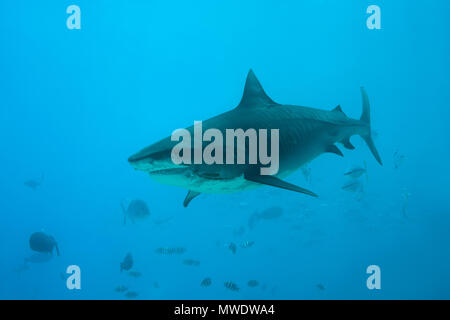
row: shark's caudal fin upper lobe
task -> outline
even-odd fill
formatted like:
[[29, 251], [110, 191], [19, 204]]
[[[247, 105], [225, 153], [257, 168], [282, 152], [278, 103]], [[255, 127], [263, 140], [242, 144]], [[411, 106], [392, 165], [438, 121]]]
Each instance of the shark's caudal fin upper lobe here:
[[382, 161], [380, 156], [376, 148], [371, 136], [370, 121], [370, 106], [368, 97], [366, 92], [364, 88], [362, 87], [360, 88], [362, 97], [363, 111], [360, 120], [368, 125], [368, 133], [360, 136], [365, 140], [365, 141], [373, 155], [379, 164], [382, 165]]

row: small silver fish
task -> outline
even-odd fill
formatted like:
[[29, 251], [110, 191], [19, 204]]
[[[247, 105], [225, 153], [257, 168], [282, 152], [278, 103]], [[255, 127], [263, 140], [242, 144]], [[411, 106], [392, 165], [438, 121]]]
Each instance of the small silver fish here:
[[259, 286], [259, 282], [256, 280], [249, 280], [248, 282], [248, 286], [251, 287], [255, 287]]
[[130, 299], [136, 298], [139, 294], [136, 292], [132, 291], [128, 291], [125, 295], [125, 297], [126, 297]]
[[228, 246], [228, 249], [234, 254], [236, 253], [237, 245], [232, 242], [230, 242]]
[[262, 211], [262, 212], [258, 213], [258, 212], [253, 213], [249, 218], [248, 223], [249, 228], [253, 228], [256, 222], [260, 220], [269, 220], [276, 219], [282, 216], [283, 214], [283, 210], [281, 207], [275, 206]]
[[256, 214], [258, 219], [262, 219], [267, 220], [275, 219], [281, 217], [283, 214], [283, 210], [281, 207], [273, 206], [275, 207], [271, 207], [261, 212]]
[[352, 178], [358, 178], [367, 172], [365, 168], [359, 167], [355, 167], [350, 170], [343, 175], [348, 176]]
[[138, 278], [142, 276], [142, 273], [137, 271], [132, 270], [128, 272], [128, 275], [135, 278]]
[[341, 188], [346, 191], [353, 192], [362, 191], [363, 187], [362, 183], [360, 181], [356, 180], [355, 181], [351, 181], [343, 186]]
[[122, 272], [123, 270], [127, 271], [131, 269], [133, 265], [133, 259], [131, 253], [129, 253], [125, 256], [124, 260], [120, 263], [120, 271]]
[[36, 190], [38, 187], [42, 185], [44, 178], [44, 174], [42, 174], [40, 179], [39, 180], [35, 179], [30, 179], [25, 181], [24, 184], [26, 186], [32, 189], [32, 190]]
[[155, 251], [156, 253], [164, 255], [177, 255], [182, 254], [186, 252], [186, 248], [180, 247], [171, 247], [173, 248], [165, 247], [160, 247], [162, 248], [157, 248]]
[[394, 168], [397, 169], [402, 165], [406, 158], [406, 157], [397, 150], [398, 151], [395, 151], [393, 156], [394, 160]]
[[115, 289], [116, 292], [122, 293], [128, 290], [129, 289], [125, 286], [121, 285], [122, 286], [117, 286]]
[[183, 264], [187, 265], [188, 266], [198, 266], [200, 265], [200, 261], [191, 259], [185, 259], [184, 261], [183, 259]]
[[246, 241], [242, 243], [241, 243], [240, 247], [243, 248], [249, 248], [253, 246], [255, 242], [253, 241]]

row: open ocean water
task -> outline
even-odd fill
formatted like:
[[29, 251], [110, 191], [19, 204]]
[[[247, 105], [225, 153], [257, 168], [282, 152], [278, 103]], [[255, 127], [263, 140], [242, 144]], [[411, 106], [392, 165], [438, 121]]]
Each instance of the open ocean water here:
[[[443, 1], [235, 1], [107, 1], [103, 0], [39, 1], [14, 0], [0, 2], [0, 299], [450, 299], [450, 227], [448, 122], [450, 118], [450, 1]], [[144, 172], [134, 170], [126, 159], [141, 149], [198, 120], [204, 120], [236, 107], [241, 99], [248, 70], [252, 68], [268, 95], [276, 102], [330, 110], [339, 105], [350, 118], [359, 119], [362, 110], [359, 87], [364, 85], [371, 103], [372, 136], [384, 163], [380, 167], [359, 135], [351, 138], [356, 150], [341, 148], [344, 158], [328, 153], [320, 156], [285, 179], [318, 194], [317, 198], [268, 186], [232, 194], [202, 194], [184, 208], [185, 189], [157, 183]], [[41, 231], [54, 237], [60, 251], [39, 260], [29, 246], [30, 234]], [[145, 201], [150, 215], [138, 221], [124, 223], [124, 210], [133, 198]], [[81, 29], [67, 28], [67, 6], [76, 4], [81, 10]], [[68, 290], [66, 268], [71, 265], [79, 266], [81, 289]], [[368, 29], [369, 5], [380, 7], [381, 29]], [[369, 289], [367, 267], [379, 266], [380, 289]], [[134, 266], [121, 272], [120, 264], [130, 252]], [[366, 171], [359, 177], [344, 175], [357, 167]], [[237, 291], [224, 283], [235, 283]]]

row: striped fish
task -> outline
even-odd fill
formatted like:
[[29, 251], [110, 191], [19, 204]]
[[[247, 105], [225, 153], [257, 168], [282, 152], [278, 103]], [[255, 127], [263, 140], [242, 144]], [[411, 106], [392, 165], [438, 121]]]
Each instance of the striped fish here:
[[243, 248], [249, 248], [254, 245], [255, 242], [253, 241], [246, 241], [242, 243], [241, 243], [240, 247]]
[[234, 283], [230, 281], [228, 281], [224, 283], [225, 288], [226, 288], [232, 291], [239, 291], [239, 287]]
[[231, 242], [228, 246], [229, 247], [227, 248], [231, 250], [234, 255], [236, 252], [237, 247], [235, 243]]
[[203, 279], [200, 285], [203, 287], [209, 287], [212, 283], [212, 282], [211, 278], [207, 277], [208, 278]]
[[200, 261], [191, 259], [185, 259], [184, 261], [183, 259], [183, 264], [190, 266], [198, 266], [200, 265]]
[[155, 251], [156, 253], [164, 255], [169, 255], [182, 254], [186, 252], [186, 249], [182, 247], [170, 247], [172, 248], [166, 247], [160, 247], [162, 248], [157, 248]]

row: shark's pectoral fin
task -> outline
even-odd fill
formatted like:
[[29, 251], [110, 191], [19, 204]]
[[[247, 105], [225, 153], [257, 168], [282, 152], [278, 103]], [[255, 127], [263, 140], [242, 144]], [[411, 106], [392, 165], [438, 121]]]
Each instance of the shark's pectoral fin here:
[[311, 191], [308, 190], [287, 182], [280, 179], [274, 176], [268, 175], [261, 175], [249, 173], [244, 173], [244, 177], [246, 180], [258, 183], [276, 187], [297, 192], [306, 194], [312, 196], [317, 197], [317, 195]]
[[345, 148], [352, 150], [356, 148], [351, 144], [351, 143], [349, 139], [350, 138], [345, 138], [347, 139], [342, 140], [342, 144], [343, 144]]
[[344, 156], [342, 152], [340, 151], [336, 145], [329, 145], [325, 150], [325, 152], [332, 153], [336, 154], [343, 157]]
[[183, 206], [186, 207], [189, 205], [190, 201], [199, 195], [200, 195], [200, 192], [193, 191], [189, 190], [187, 195], [186, 196], [185, 200], [184, 198]]

